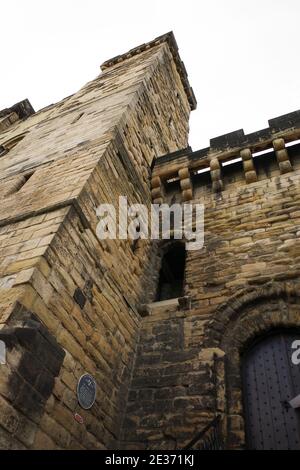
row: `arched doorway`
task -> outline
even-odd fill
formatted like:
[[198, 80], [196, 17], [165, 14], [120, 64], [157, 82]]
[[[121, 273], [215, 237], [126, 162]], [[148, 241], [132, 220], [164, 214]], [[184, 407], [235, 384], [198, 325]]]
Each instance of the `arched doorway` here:
[[300, 408], [295, 409], [290, 406], [289, 402], [300, 394], [300, 333], [294, 333], [290, 331], [281, 331], [267, 336], [254, 344], [242, 358], [243, 395], [247, 448], [261, 450], [300, 449]]

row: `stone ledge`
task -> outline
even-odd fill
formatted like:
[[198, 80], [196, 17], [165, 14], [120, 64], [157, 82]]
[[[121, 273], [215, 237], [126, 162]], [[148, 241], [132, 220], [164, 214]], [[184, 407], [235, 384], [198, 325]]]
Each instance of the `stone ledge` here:
[[191, 307], [191, 296], [181, 296], [183, 297], [174, 298], [161, 301], [158, 301], [147, 304], [139, 305], [139, 312], [141, 316], [148, 316], [160, 311], [163, 309], [185, 310], [189, 310]]

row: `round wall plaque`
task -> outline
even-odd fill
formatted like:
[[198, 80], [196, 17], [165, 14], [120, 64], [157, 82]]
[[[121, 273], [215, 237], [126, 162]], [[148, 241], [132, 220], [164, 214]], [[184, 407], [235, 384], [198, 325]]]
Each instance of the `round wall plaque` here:
[[96, 395], [96, 389], [97, 387], [95, 379], [90, 375], [89, 374], [85, 374], [80, 377], [80, 378], [78, 382], [77, 389], [77, 393], [78, 401], [80, 405], [83, 409], [90, 409], [93, 405], [95, 403]]

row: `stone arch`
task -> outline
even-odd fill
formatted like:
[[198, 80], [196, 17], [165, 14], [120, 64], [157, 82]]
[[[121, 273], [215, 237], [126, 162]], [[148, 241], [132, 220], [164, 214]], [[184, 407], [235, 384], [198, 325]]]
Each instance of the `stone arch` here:
[[222, 339], [227, 331], [236, 321], [244, 318], [247, 307], [252, 307], [271, 300], [284, 300], [288, 303], [299, 297], [300, 297], [300, 281], [286, 283], [274, 282], [266, 284], [260, 287], [251, 287], [240, 290], [217, 308], [213, 315], [211, 320], [207, 324], [204, 342], [205, 346], [210, 347], [220, 347], [222, 343]]
[[275, 282], [258, 288], [249, 288], [241, 291], [219, 307], [207, 327], [205, 342], [206, 347], [216, 347], [224, 353], [223, 359], [224, 381], [219, 381], [219, 390], [217, 385], [216, 395], [223, 398], [223, 409], [217, 410], [224, 414], [224, 429], [228, 448], [245, 448], [245, 427], [243, 414], [242, 383], [241, 371], [242, 355], [256, 339], [262, 338], [273, 330], [286, 329], [300, 329], [300, 282], [279, 283]]

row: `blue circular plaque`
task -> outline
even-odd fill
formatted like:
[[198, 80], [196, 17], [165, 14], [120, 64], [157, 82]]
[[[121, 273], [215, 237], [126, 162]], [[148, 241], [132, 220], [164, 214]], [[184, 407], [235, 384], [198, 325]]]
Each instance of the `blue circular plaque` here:
[[93, 405], [95, 403], [96, 395], [96, 389], [97, 387], [95, 379], [90, 375], [89, 374], [85, 374], [80, 377], [80, 378], [78, 382], [77, 389], [77, 395], [78, 401], [80, 405], [83, 409], [90, 409]]

